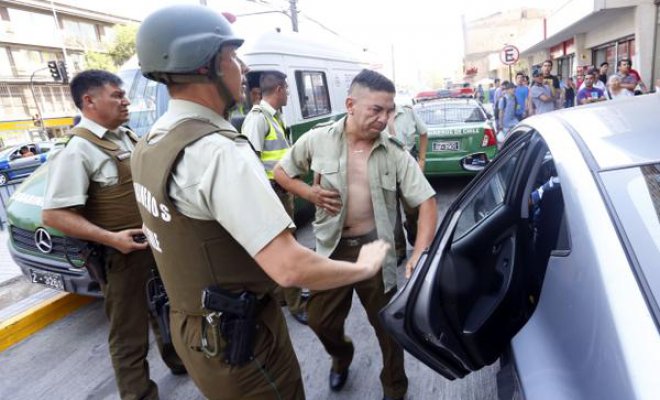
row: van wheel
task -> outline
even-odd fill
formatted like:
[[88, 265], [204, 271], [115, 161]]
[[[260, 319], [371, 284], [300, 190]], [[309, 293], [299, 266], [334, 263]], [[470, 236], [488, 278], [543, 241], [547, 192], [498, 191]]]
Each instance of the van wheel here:
[[8, 178], [6, 174], [4, 173], [0, 173], [0, 186], [4, 186], [8, 182]]

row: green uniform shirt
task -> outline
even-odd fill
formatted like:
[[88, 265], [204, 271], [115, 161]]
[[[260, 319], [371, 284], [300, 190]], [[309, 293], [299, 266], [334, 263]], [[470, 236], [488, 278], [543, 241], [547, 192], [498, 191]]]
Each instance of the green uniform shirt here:
[[415, 145], [417, 138], [421, 135], [425, 135], [428, 133], [428, 129], [426, 125], [419, 117], [410, 106], [404, 106], [396, 105], [394, 121], [396, 136], [399, 141], [404, 144], [407, 150], [410, 152]]
[[[397, 186], [404, 200], [413, 208], [436, 194], [422, 173], [414, 159], [394, 140], [389, 138], [387, 132], [382, 132], [373, 145], [368, 162], [369, 182], [378, 237], [391, 244], [383, 268], [383, 278], [386, 292], [396, 286], [396, 259], [394, 241], [394, 231], [397, 209]], [[290, 177], [302, 176], [310, 170], [322, 175], [321, 184], [325, 189], [333, 189], [339, 191], [343, 203], [346, 204], [348, 186], [347, 165], [347, 142], [344, 130], [346, 118], [342, 118], [331, 126], [314, 129], [302, 136], [279, 163]], [[323, 209], [317, 208], [313, 229], [316, 237], [316, 251], [323, 256], [330, 256], [337, 246], [340, 238], [346, 215], [346, 207], [342, 207], [341, 212], [334, 216], [330, 215]]]
[[[91, 182], [96, 182], [103, 186], [110, 186], [118, 183], [118, 171], [115, 161], [95, 145], [85, 139], [73, 136], [64, 148], [50, 156], [48, 162], [48, 174], [44, 199], [44, 209], [53, 209], [80, 206], [86, 204], [88, 188]], [[121, 127], [114, 131], [110, 131], [93, 121], [83, 116], [77, 126], [87, 129], [100, 138], [106, 138], [119, 146], [123, 150], [132, 151], [134, 147], [129, 135], [135, 135], [127, 129]]]

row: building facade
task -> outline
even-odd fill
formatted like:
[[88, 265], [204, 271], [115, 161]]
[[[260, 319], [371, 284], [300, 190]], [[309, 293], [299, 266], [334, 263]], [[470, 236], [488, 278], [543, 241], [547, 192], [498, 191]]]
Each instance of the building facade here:
[[540, 64], [546, 59], [552, 59], [554, 63], [553, 72], [562, 78], [579, 76], [588, 68], [608, 62], [610, 66], [609, 74], [616, 73], [616, 62], [624, 57], [630, 59], [648, 87], [652, 87], [654, 80], [660, 76], [658, 58], [660, 54], [657, 43], [657, 38], [660, 33], [658, 0], [570, 0], [554, 11], [546, 18], [544, 30], [540, 36], [537, 32], [529, 32], [521, 38], [523, 59], [530, 65]]
[[[525, 8], [519, 8], [494, 14], [486, 17], [471, 21], [463, 21], [464, 37], [464, 80], [473, 84], [496, 78], [509, 79], [509, 67], [501, 62], [500, 56], [501, 50], [507, 45], [519, 46], [518, 38], [525, 35], [529, 32], [535, 32], [542, 33], [544, 18], [548, 13], [544, 10]], [[527, 70], [526, 60], [520, 60], [517, 64], [512, 66], [512, 74], [520, 70]]]
[[[85, 52], [90, 51], [104, 52], [107, 45], [113, 42], [114, 36], [113, 25], [137, 22], [123, 17], [78, 7], [63, 1], [54, 2], [41, 0], [0, 1], [0, 136], [5, 144], [37, 137], [45, 138], [59, 136], [72, 125], [73, 117], [78, 113], [71, 100], [68, 86], [62, 82], [54, 82], [47, 67], [48, 61], [65, 61], [70, 78], [85, 67]], [[45, 131], [39, 128], [43, 124]]]

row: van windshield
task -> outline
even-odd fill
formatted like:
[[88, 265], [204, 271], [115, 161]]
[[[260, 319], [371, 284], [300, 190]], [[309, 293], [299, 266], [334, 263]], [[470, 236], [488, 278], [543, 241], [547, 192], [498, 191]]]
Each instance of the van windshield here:
[[[139, 69], [129, 69], [118, 72], [118, 74], [124, 83], [124, 88], [131, 103], [129, 107], [129, 127], [140, 137], [147, 133], [160, 115], [165, 110], [169, 97], [167, 91], [163, 85], [148, 79], [143, 76]], [[159, 114], [158, 110], [162, 110]]]

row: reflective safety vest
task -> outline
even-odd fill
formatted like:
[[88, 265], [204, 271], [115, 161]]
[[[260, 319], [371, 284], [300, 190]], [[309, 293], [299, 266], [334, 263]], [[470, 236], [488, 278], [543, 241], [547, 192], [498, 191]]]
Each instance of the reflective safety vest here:
[[274, 167], [277, 163], [286, 153], [290, 146], [285, 134], [285, 130], [284, 125], [272, 117], [269, 113], [257, 106], [252, 109], [258, 108], [269, 124], [269, 132], [265, 137], [260, 157], [266, 172], [269, 179], [274, 179], [273, 172]]

